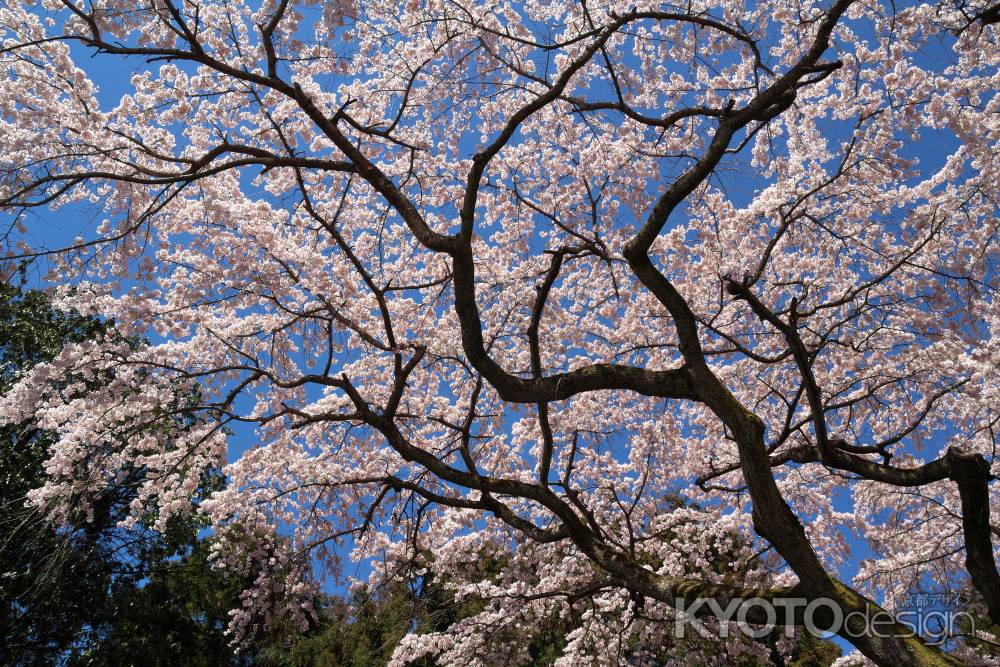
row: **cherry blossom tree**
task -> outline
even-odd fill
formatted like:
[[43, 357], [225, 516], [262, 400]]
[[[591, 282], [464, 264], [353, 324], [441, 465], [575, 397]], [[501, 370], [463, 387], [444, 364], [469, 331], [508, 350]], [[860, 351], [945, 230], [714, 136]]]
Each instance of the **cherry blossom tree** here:
[[[917, 585], [972, 586], [993, 622], [1000, 622], [997, 430], [1000, 413], [1000, 240], [997, 217], [1000, 165], [1000, 30], [997, 8], [982, 0], [779, 0], [670, 3], [621, 1], [315, 0], [242, 3], [218, 0], [4, 0], [0, 5], [0, 205], [8, 216], [7, 257], [49, 257], [59, 307], [113, 319], [120, 331], [152, 341], [140, 346], [107, 339], [68, 345], [53, 362], [36, 366], [0, 403], [3, 420], [16, 423], [29, 413], [61, 435], [46, 466], [50, 482], [32, 497], [55, 521], [138, 463], [147, 471], [132, 518], [190, 511], [200, 471], [227, 461], [228, 487], [197, 506], [229, 540], [215, 555], [223, 570], [260, 572], [231, 623], [237, 641], [263, 629], [309, 624], [311, 593], [323, 577], [350, 577], [350, 562], [371, 561], [371, 585], [413, 568], [449, 581], [455, 595], [485, 600], [482, 610], [440, 633], [408, 636], [394, 653], [397, 665], [427, 654], [452, 665], [517, 662], [516, 641], [487, 650], [492, 635], [531, 637], [538, 618], [581, 611], [558, 665], [615, 664], [672, 646], [678, 664], [730, 664], [743, 652], [769, 659], [761, 643], [720, 637], [711, 652], [672, 637], [679, 602], [796, 598], [833, 601], [845, 612], [890, 608]], [[841, 629], [862, 658], [883, 666], [964, 664], [892, 622], [880, 633]], [[54, 214], [95, 221], [88, 234], [55, 248], [41, 241]], [[130, 72], [129, 93], [109, 104], [97, 82]], [[196, 411], [199, 426], [181, 434], [148, 426]], [[485, 580], [473, 565], [487, 554], [504, 567]], [[180, 388], [196, 385], [198, 405], [170, 403]], [[783, 607], [790, 623], [803, 624], [802, 610]], [[87, 377], [113, 378], [95, 390]]]

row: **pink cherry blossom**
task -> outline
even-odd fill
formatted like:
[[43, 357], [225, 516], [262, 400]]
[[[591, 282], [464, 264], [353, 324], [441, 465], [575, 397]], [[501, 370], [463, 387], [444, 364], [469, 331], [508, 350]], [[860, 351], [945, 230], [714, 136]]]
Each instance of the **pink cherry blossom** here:
[[[670, 655], [675, 664], [730, 664], [742, 653], [769, 660], [761, 644], [730, 637], [712, 651], [672, 640], [677, 600], [796, 596], [833, 599], [845, 610], [893, 606], [918, 585], [967, 586], [983, 598], [987, 617], [1000, 624], [998, 407], [1000, 403], [1000, 186], [1000, 19], [988, 2], [718, 1], [675, 4], [626, 2], [305, 0], [292, 2], [6, 0], [0, 7], [0, 209], [29, 232], [5, 236], [9, 261], [46, 256], [59, 307], [113, 318], [121, 335], [67, 347], [55, 361], [35, 367], [0, 402], [0, 419], [14, 423], [30, 413], [60, 436], [46, 465], [51, 481], [32, 497], [58, 522], [132, 464], [148, 469], [132, 517], [198, 511], [212, 519], [221, 571], [260, 573], [231, 618], [235, 642], [311, 622], [311, 596], [327, 581], [374, 584], [430, 573], [483, 610], [440, 633], [409, 635], [396, 649], [393, 665], [432, 655], [443, 665], [517, 664], [522, 646], [489, 644], [498, 631], [530, 640], [543, 616], [579, 618], [557, 665], [621, 664], [625, 653]], [[912, 638], [863, 634], [840, 664], [958, 665], [960, 659]], [[77, 241], [46, 249], [46, 220], [82, 215], [95, 224]], [[197, 507], [191, 506], [200, 471], [224, 463], [229, 484]], [[111, 103], [101, 92], [101, 70], [128, 78], [128, 93]], [[499, 570], [486, 576], [476, 564], [489, 555]]]

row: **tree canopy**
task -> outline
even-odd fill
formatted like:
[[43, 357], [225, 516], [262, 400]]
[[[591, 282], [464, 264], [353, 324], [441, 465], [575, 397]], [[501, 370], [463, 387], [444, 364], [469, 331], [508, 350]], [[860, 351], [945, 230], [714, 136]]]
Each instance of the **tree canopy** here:
[[[405, 634], [390, 661], [467, 665], [520, 659], [553, 617], [573, 620], [558, 648], [557, 664], [785, 661], [797, 644], [782, 636], [770, 646], [726, 627], [724, 609], [742, 609], [751, 625], [809, 626], [816, 606], [856, 650], [840, 664], [958, 665], [991, 638], [962, 631], [940, 647], [888, 614], [917, 589], [973, 590], [981, 617], [1000, 624], [997, 428], [1000, 399], [998, 180], [1000, 173], [1000, 22], [989, 0], [699, 0], [687, 3], [523, 0], [270, 0], [248, 3], [208, 0], [5, 0], [0, 6], [0, 205], [9, 218], [8, 261], [47, 258], [59, 309], [114, 320], [120, 335], [74, 340], [21, 376], [0, 401], [3, 424], [32, 420], [54, 434], [44, 482], [29, 498], [56, 525], [99, 513], [99, 500], [142, 470], [122, 524], [164, 529], [193, 510], [212, 524], [214, 563], [246, 586], [229, 626], [236, 641], [307, 632], [319, 615], [316, 595], [330, 581], [385, 588], [411, 570], [444, 584], [456, 601], [477, 600], [477, 611], [433, 632]], [[74, 240], [45, 239], [50, 216], [71, 213], [93, 222]], [[224, 466], [226, 487], [201, 496], [204, 474]], [[710, 636], [673, 636], [694, 615]], [[476, 564], [485, 552], [502, 565], [487, 577]], [[491, 652], [496, 637], [511, 637], [505, 659]]]
[[[59, 440], [57, 432], [40, 428], [36, 419], [30, 418], [0, 428], [0, 523], [3, 538], [0, 548], [0, 663], [14, 667], [34, 665], [240, 665], [225, 634], [229, 610], [239, 603], [239, 585], [219, 586], [208, 561], [209, 545], [197, 537], [204, 520], [191, 516], [175, 518], [162, 532], [150, 531], [146, 520], [129, 530], [118, 525], [129, 509], [141, 471], [134, 470], [107, 492], [92, 498], [90, 517], [70, 514], [60, 526], [47, 521], [44, 507], [25, 505], [28, 494], [46, 484], [48, 449]], [[6, 392], [12, 384], [37, 364], [50, 362], [66, 344], [84, 343], [113, 332], [113, 327], [95, 318], [53, 311], [44, 292], [17, 287], [16, 283], [0, 286], [0, 392]], [[205, 480], [199, 496], [222, 484], [217, 471]]]

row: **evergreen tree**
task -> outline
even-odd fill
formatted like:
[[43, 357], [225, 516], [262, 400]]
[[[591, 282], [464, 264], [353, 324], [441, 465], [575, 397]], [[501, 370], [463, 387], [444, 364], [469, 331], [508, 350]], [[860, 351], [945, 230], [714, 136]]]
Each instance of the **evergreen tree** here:
[[[218, 665], [248, 663], [249, 657], [236, 658], [224, 634], [228, 610], [238, 605], [239, 581], [220, 585], [220, 579], [210, 568], [207, 543], [198, 537], [204, 523], [192, 516], [172, 519], [164, 533], [153, 532], [147, 524], [130, 530], [118, 526], [134, 496], [135, 481], [144, 473], [140, 468], [130, 472], [134, 478], [111, 488], [94, 502], [92, 517], [80, 515], [66, 525], [52, 526], [38, 508], [26, 503], [26, 494], [46, 482], [45, 461], [55, 434], [41, 429], [31, 420], [0, 428], [0, 653], [0, 664], [16, 666], [60, 664], [81, 665]], [[113, 324], [93, 318], [54, 310], [44, 292], [7, 284], [0, 287], [0, 391], [6, 391], [22, 374], [36, 364], [53, 360], [65, 344], [114, 334]], [[203, 480], [199, 492], [202, 497], [223, 483], [220, 472], [215, 471]]]

